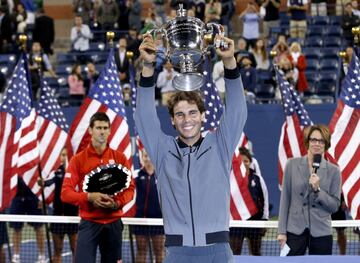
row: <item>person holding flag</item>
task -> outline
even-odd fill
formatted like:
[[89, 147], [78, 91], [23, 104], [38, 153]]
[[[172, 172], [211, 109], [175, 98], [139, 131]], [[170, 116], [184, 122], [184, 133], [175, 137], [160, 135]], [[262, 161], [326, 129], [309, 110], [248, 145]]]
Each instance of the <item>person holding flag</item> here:
[[[180, 135], [176, 138], [164, 134], [161, 130], [155, 109], [154, 84], [154, 64], [156, 56], [156, 48], [154, 40], [150, 34], [145, 34], [144, 39], [139, 49], [143, 60], [143, 68], [137, 95], [137, 106], [134, 117], [138, 133], [154, 165], [158, 182], [158, 188], [163, 215], [167, 252], [164, 262], [233, 262], [233, 257], [229, 242], [230, 198], [230, 172], [233, 154], [238, 143], [247, 117], [247, 111], [242, 82], [234, 56], [234, 43], [231, 39], [216, 35], [216, 40], [224, 41], [227, 45], [227, 49], [220, 47], [216, 49], [217, 54], [221, 57], [225, 68], [225, 80], [227, 105], [217, 129], [209, 132], [203, 137], [201, 133], [201, 126], [205, 119], [205, 107], [203, 99], [197, 91], [185, 92], [177, 92], [170, 98], [168, 107], [172, 123]], [[208, 208], [211, 203], [212, 209]]]

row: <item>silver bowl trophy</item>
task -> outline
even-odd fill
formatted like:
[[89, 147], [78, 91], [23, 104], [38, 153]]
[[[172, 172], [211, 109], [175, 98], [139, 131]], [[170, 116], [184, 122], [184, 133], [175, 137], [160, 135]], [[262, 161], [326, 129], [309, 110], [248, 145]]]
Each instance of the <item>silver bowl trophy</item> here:
[[119, 164], [109, 164], [105, 165], [102, 165], [96, 168], [87, 174], [84, 179], [82, 188], [84, 192], [88, 192], [89, 193], [94, 192], [98, 192], [110, 195], [112, 196], [118, 193], [123, 191], [129, 187], [131, 180], [131, 172], [125, 167]]
[[[168, 59], [175, 69], [180, 72], [180, 73], [173, 77], [173, 84], [174, 88], [184, 91], [189, 91], [196, 90], [202, 87], [204, 83], [204, 79], [203, 74], [199, 72], [201, 64], [203, 63], [205, 56], [216, 34], [224, 35], [223, 27], [219, 24], [213, 23], [208, 23], [206, 24], [198, 18], [187, 16], [187, 10], [183, 9], [183, 5], [180, 3], [176, 18], [169, 21], [159, 28], [151, 30], [150, 33], [161, 34], [165, 46]], [[216, 41], [215, 46], [227, 49], [227, 44], [222, 41]]]

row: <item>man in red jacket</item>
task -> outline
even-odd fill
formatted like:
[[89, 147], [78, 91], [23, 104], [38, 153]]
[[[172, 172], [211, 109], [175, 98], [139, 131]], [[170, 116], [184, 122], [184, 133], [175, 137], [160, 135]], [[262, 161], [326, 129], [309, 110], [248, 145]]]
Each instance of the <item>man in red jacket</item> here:
[[120, 164], [130, 170], [130, 165], [123, 153], [109, 148], [107, 141], [110, 134], [110, 121], [107, 115], [101, 112], [97, 112], [91, 117], [90, 122], [89, 133], [91, 136], [91, 141], [86, 149], [75, 155], [70, 161], [63, 183], [61, 195], [62, 201], [79, 206], [80, 221], [75, 257], [75, 262], [95, 263], [96, 257], [96, 252], [98, 245], [101, 253], [101, 262], [117, 262], [121, 257], [122, 229], [123, 228], [121, 220], [123, 213], [122, 208], [133, 199], [135, 186], [132, 178], [128, 188], [119, 193], [112, 196], [104, 193], [96, 192], [87, 193], [83, 191], [83, 183], [85, 176], [98, 167], [109, 164]]

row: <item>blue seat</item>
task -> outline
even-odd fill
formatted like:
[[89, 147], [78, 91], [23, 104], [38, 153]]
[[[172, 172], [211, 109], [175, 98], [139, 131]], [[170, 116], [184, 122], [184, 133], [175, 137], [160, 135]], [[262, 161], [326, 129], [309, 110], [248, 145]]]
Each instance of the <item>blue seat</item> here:
[[307, 68], [305, 68], [309, 71], [315, 71], [319, 69], [319, 63], [318, 59], [308, 59], [307, 62]]
[[257, 99], [263, 101], [261, 100], [266, 100], [273, 99], [275, 96], [275, 92], [274, 88], [272, 84], [257, 84], [254, 91]]
[[322, 83], [331, 83], [336, 82], [338, 78], [338, 73], [337, 75], [336, 71], [327, 71], [321, 70], [319, 73], [318, 77], [318, 81]]
[[70, 74], [71, 73], [72, 65], [66, 64], [68, 65], [57, 65], [56, 69], [55, 71], [57, 75], [66, 76]]
[[58, 53], [57, 56], [56, 60], [58, 65], [63, 64], [74, 64], [76, 62], [76, 58], [73, 54], [65, 53]]
[[333, 47], [340, 48], [342, 43], [341, 37], [338, 37], [333, 36], [329, 37], [325, 37], [323, 41], [323, 46], [326, 47]]
[[321, 53], [318, 49], [310, 48], [304, 48], [302, 53], [305, 55], [306, 59], [314, 59], [318, 60], [320, 59], [322, 54]]
[[331, 83], [325, 82], [320, 82], [316, 87], [316, 94], [320, 96], [329, 96], [333, 97], [335, 94], [336, 86], [336, 82]]
[[340, 64], [339, 59], [334, 59], [328, 58], [330, 59], [322, 59], [319, 64], [319, 69], [322, 71], [330, 71], [337, 72], [337, 71], [339, 68]]
[[328, 16], [313, 16], [311, 19], [311, 24], [314, 25], [322, 26], [327, 25], [329, 24], [329, 20], [330, 20]]
[[0, 54], [0, 65], [7, 64], [5, 65], [12, 64], [16, 64], [17, 60], [16, 55], [14, 54]]
[[341, 37], [343, 35], [343, 31], [341, 27], [339, 26], [329, 26], [326, 31], [326, 35], [328, 36], [332, 36]]
[[87, 51], [92, 52], [92, 51], [96, 52], [100, 52], [104, 51], [106, 46], [105, 45], [103, 42], [91, 42], [89, 46], [89, 50]]
[[268, 83], [272, 81], [272, 72], [269, 70], [264, 70], [258, 69], [257, 72], [256, 77], [257, 75], [257, 82], [260, 83]]
[[91, 57], [92, 61], [96, 64], [104, 64], [107, 60], [109, 54], [106, 52], [103, 52], [99, 53], [95, 53], [91, 55]]
[[307, 29], [307, 36], [311, 37], [312, 36], [322, 36], [324, 33], [324, 27], [322, 26], [309, 26]]
[[329, 20], [330, 25], [335, 26], [340, 26], [342, 21], [342, 17], [340, 16], [331, 16], [330, 15]]
[[315, 47], [319, 48], [322, 47], [323, 43], [322, 37], [314, 36], [310, 37], [307, 37], [305, 40], [305, 46], [308, 47]]
[[321, 49], [321, 55], [322, 59], [339, 59], [339, 53], [340, 49], [338, 48], [325, 48]]

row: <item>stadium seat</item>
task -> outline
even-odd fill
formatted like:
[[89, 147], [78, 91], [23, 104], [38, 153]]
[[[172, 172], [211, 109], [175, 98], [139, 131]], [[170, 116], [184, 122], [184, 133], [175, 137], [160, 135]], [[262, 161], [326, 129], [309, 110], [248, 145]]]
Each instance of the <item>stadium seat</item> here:
[[56, 69], [55, 71], [57, 75], [64, 76], [68, 76], [70, 74], [72, 67], [72, 65], [68, 65], [68, 64], [66, 65], [57, 65]]
[[310, 48], [304, 48], [302, 53], [304, 54], [307, 60], [310, 59], [314, 59], [318, 60], [320, 59], [322, 54], [318, 49]]
[[73, 54], [65, 53], [58, 53], [57, 56], [56, 60], [58, 65], [65, 64], [74, 64], [76, 62], [76, 58]]
[[343, 35], [343, 31], [341, 27], [339, 26], [329, 26], [326, 31], [326, 35], [329, 36], [341, 37]]
[[335, 26], [339, 26], [341, 25], [342, 17], [340, 16], [329, 16], [329, 21], [330, 25]]
[[321, 58], [324, 59], [339, 59], [339, 53], [340, 49], [338, 48], [322, 48], [321, 51]]
[[260, 101], [267, 101], [275, 98], [275, 93], [273, 85], [269, 84], [257, 84], [254, 91], [256, 96], [256, 99]]
[[272, 80], [272, 72], [269, 70], [264, 70], [258, 69], [257, 72], [256, 77], [257, 75], [257, 81], [259, 84], [270, 83]]
[[307, 35], [308, 37], [315, 36], [322, 36], [324, 33], [324, 27], [322, 26], [312, 26], [310, 25], [307, 29]]
[[308, 47], [314, 47], [318, 48], [322, 47], [323, 43], [322, 37], [314, 36], [312, 37], [307, 37], [305, 40], [305, 46]]
[[108, 55], [107, 51], [106, 53], [102, 52], [100, 53], [96, 53], [91, 55], [91, 57], [92, 61], [96, 64], [103, 64], [107, 61]]
[[310, 71], [315, 71], [319, 69], [319, 63], [318, 59], [308, 59], [307, 62], [307, 67], [306, 69]]
[[91, 52], [101, 52], [105, 50], [105, 44], [102, 42], [92, 42], [91, 41], [90, 46], [88, 51]]
[[313, 16], [311, 19], [311, 24], [314, 25], [321, 26], [325, 26], [329, 24], [329, 17], [327, 16]]
[[339, 68], [340, 64], [338, 59], [322, 59], [319, 64], [319, 69], [322, 71], [330, 71], [337, 72], [337, 71]]
[[320, 96], [327, 96], [334, 97], [336, 88], [336, 82], [331, 83], [325, 82], [321, 82], [317, 84], [316, 90], [316, 94]]
[[325, 37], [323, 41], [323, 46], [326, 47], [333, 47], [340, 48], [342, 43], [341, 37], [329, 36], [330, 37]]

